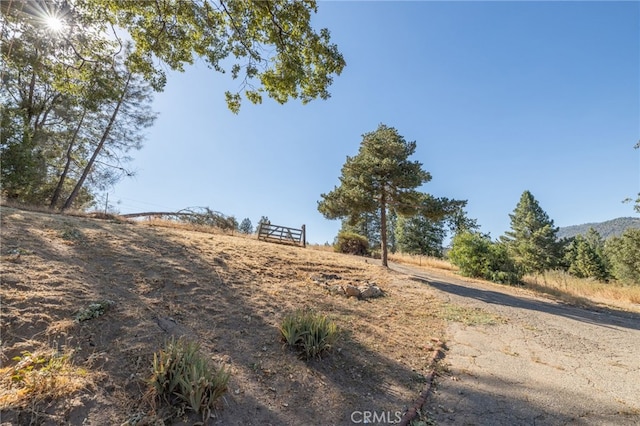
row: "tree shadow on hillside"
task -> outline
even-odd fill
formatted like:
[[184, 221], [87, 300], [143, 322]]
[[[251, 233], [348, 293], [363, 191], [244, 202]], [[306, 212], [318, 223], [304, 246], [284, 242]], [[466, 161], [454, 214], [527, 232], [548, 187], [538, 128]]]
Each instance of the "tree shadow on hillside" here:
[[[349, 424], [352, 411], [380, 410], [399, 411], [413, 402], [397, 389], [414, 386], [417, 394], [422, 384], [412, 370], [363, 346], [346, 334], [341, 342], [343, 346], [320, 361], [303, 362], [284, 349], [279, 341], [278, 320], [282, 306], [279, 296], [263, 294], [256, 298], [261, 277], [250, 269], [235, 277], [229, 259], [213, 246], [206, 257], [202, 250], [165, 237], [162, 232], [130, 225], [53, 217], [46, 233], [30, 228], [23, 235], [13, 234], [3, 240], [33, 253], [21, 266], [29, 281], [41, 279], [31, 295], [48, 294], [52, 298], [46, 303], [31, 303], [32, 309], [48, 316], [52, 322], [72, 320], [75, 311], [99, 300], [113, 300], [115, 306], [103, 315], [74, 325], [66, 331], [66, 341], [75, 347], [75, 361], [107, 373], [94, 394], [108, 406], [101, 415], [89, 410], [86, 419], [97, 424], [121, 423], [143, 408], [134, 402], [143, 398], [154, 352], [158, 351], [171, 336], [183, 336], [201, 343], [203, 351], [233, 371], [227, 395], [221, 403], [223, 407], [209, 423], [229, 425], [276, 424]], [[43, 328], [29, 330], [8, 328], [5, 335], [13, 335], [15, 339], [47, 341]], [[15, 286], [30, 291], [27, 283], [15, 282]], [[54, 283], [51, 276], [53, 270], [58, 278]], [[329, 392], [333, 395], [331, 401], [324, 399]], [[33, 265], [42, 269], [34, 272]]]
[[[201, 343], [203, 351], [232, 371], [229, 391], [221, 403], [222, 408], [209, 423], [224, 425], [300, 424], [309, 425], [351, 424], [351, 413], [355, 411], [401, 411], [414, 402], [407, 395], [406, 389], [415, 389], [415, 397], [425, 384], [419, 374], [397, 360], [384, 356], [359, 342], [347, 332], [339, 342], [340, 346], [322, 360], [305, 363], [283, 348], [279, 340], [278, 324], [282, 309], [281, 296], [260, 293], [256, 288], [262, 278], [249, 268], [240, 275], [233, 275], [231, 260], [213, 246], [207, 255], [186, 243], [173, 241], [161, 232], [132, 225], [80, 220], [70, 224], [81, 232], [68, 235], [69, 240], [63, 240], [58, 229], [47, 238], [35, 233], [23, 237], [14, 234], [15, 242], [60, 270], [61, 284], [55, 284], [68, 297], [57, 306], [37, 306], [55, 320], [72, 318], [73, 310], [96, 300], [109, 299], [117, 303], [106, 315], [78, 324], [74, 330], [79, 357], [104, 371], [108, 377], [94, 392], [110, 413], [102, 417], [90, 411], [87, 416], [89, 422], [97, 424], [121, 423], [141, 408], [136, 402], [143, 397], [153, 355], [172, 334], [188, 337]], [[346, 315], [357, 315], [359, 311], [340, 306], [331, 312]], [[52, 289], [53, 281], [43, 278], [43, 293]], [[331, 306], [313, 301], [320, 309], [329, 310]], [[30, 278], [37, 279], [38, 274], [46, 275], [47, 271], [35, 271]], [[23, 267], [29, 268], [31, 260], [25, 259]], [[24, 339], [37, 338], [33, 335], [23, 335]], [[129, 405], [123, 405], [122, 399], [128, 400]], [[515, 299], [503, 303], [516, 303]]]

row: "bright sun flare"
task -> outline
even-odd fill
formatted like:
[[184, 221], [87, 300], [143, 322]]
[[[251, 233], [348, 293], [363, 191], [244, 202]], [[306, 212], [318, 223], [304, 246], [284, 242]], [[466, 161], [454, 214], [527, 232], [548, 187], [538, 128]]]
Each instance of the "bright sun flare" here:
[[56, 32], [60, 32], [63, 28], [64, 27], [64, 23], [59, 17], [52, 15], [50, 15], [45, 18], [46, 26], [52, 31]]

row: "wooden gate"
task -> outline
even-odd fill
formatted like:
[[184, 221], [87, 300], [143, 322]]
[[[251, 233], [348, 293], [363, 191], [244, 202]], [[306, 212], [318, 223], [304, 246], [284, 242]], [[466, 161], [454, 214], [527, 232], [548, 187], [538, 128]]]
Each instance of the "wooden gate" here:
[[302, 225], [301, 229], [298, 229], [266, 223], [260, 223], [257, 231], [259, 240], [279, 243], [299, 245], [306, 248], [306, 232], [305, 225]]

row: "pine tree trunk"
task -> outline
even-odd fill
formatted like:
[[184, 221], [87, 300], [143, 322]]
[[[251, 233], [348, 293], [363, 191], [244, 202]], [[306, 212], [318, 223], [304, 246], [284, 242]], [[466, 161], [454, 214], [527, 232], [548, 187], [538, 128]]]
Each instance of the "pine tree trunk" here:
[[380, 204], [380, 217], [381, 221], [380, 225], [381, 233], [381, 258], [383, 267], [388, 267], [387, 252], [387, 235], [386, 212], [386, 195], [383, 188]]
[[123, 88], [122, 93], [117, 103], [113, 113], [97, 147], [94, 151], [92, 156], [85, 168], [81, 176], [70, 195], [64, 204], [61, 210], [65, 210], [71, 207], [80, 191], [98, 155], [101, 151], [108, 137], [112, 127], [115, 121], [120, 108], [126, 96], [129, 84], [133, 74], [129, 72], [126, 82]]
[[86, 114], [86, 109], [85, 109], [74, 132], [73, 136], [69, 144], [66, 154], [66, 163], [55, 190], [50, 203], [50, 208], [54, 209], [60, 197], [72, 160], [72, 151], [75, 144], [76, 139], [83, 122], [84, 118]]

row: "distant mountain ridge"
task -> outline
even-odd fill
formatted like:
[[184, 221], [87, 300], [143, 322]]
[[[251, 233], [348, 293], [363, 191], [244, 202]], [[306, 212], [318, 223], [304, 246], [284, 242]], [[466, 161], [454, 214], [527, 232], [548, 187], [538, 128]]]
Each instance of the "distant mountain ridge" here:
[[621, 217], [612, 220], [596, 223], [589, 223], [564, 227], [560, 227], [557, 234], [559, 239], [575, 237], [577, 235], [584, 235], [588, 232], [589, 228], [594, 228], [604, 240], [614, 236], [619, 236], [627, 229], [632, 228], [636, 228], [640, 229], [640, 218], [628, 217]]

